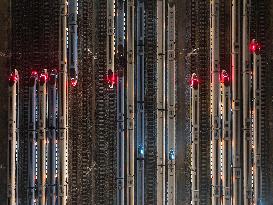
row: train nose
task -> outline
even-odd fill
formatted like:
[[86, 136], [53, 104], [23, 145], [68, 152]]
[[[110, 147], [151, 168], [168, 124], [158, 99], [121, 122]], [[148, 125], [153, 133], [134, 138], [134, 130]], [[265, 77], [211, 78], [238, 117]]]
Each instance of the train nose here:
[[70, 82], [72, 87], [76, 87], [77, 83], [77, 79], [75, 78], [71, 78], [71, 81]]
[[42, 85], [47, 82], [48, 76], [46, 74], [42, 73], [40, 76], [39, 80], [41, 85]]
[[57, 77], [57, 70], [55, 69], [51, 71], [49, 76], [49, 80], [48, 78], [50, 84], [53, 85], [56, 83]]
[[9, 78], [9, 85], [10, 87], [14, 85], [18, 80], [18, 76], [14, 73], [12, 73]]
[[194, 74], [196, 73], [192, 74], [192, 77], [190, 82], [190, 86], [194, 89], [196, 89], [194, 90], [198, 89], [199, 81], [196, 74]]
[[38, 74], [37, 71], [32, 71], [30, 76], [29, 83], [30, 88], [31, 87], [35, 86]]
[[222, 72], [221, 79], [221, 81], [225, 86], [229, 86], [230, 84], [230, 78], [228, 74], [224, 69]]
[[249, 47], [249, 51], [252, 53], [256, 53], [256, 54], [260, 53], [261, 49], [261, 46], [259, 42], [258, 42], [254, 39], [250, 42]]
[[111, 89], [112, 88], [113, 88], [117, 81], [117, 78], [111, 69], [109, 69], [108, 72], [108, 74], [106, 78], [107, 83]]

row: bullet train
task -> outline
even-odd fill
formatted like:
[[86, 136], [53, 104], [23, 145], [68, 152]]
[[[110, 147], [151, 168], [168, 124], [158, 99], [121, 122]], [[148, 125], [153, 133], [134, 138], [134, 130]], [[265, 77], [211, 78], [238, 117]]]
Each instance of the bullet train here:
[[261, 144], [262, 137], [261, 139], [262, 129], [262, 124], [261, 120], [262, 116], [261, 103], [261, 92], [262, 88], [261, 73], [261, 67], [262, 69], [261, 60], [261, 47], [259, 43], [254, 39], [253, 39], [250, 45], [251, 49], [254, 49], [252, 50], [253, 58], [253, 94], [253, 140], [254, 148], [253, 146], [254, 160], [253, 166], [254, 188], [254, 204], [260, 205], [262, 200], [262, 168], [261, 149], [262, 143]]
[[29, 80], [29, 98], [28, 119], [28, 190], [27, 203], [28, 205], [32, 205], [36, 199], [35, 194], [35, 188], [36, 184], [35, 180], [36, 176], [36, 142], [37, 134], [36, 136], [37, 131], [36, 120], [37, 98], [37, 94], [36, 89], [37, 91], [38, 77], [38, 72], [34, 70], [31, 73]]
[[39, 86], [38, 90], [39, 94], [38, 113], [39, 114], [38, 121], [39, 128], [37, 139], [37, 169], [38, 191], [38, 203], [41, 205], [45, 205], [46, 203], [46, 188], [45, 190], [46, 184], [46, 135], [46, 127], [47, 121], [46, 123], [47, 109], [47, 83], [48, 77], [47, 70], [43, 70], [41, 74], [40, 72], [39, 79]]
[[191, 159], [191, 166], [192, 164], [191, 170], [192, 192], [192, 204], [194, 205], [198, 205], [200, 201], [199, 197], [200, 181], [200, 171], [199, 167], [200, 161], [200, 151], [199, 122], [200, 122], [199, 115], [199, 109], [200, 101], [199, 97], [200, 83], [198, 79], [197, 74], [193, 73], [191, 79], [191, 85], [190, 83], [191, 89], [191, 141], [192, 145], [191, 148], [192, 152]]
[[8, 110], [9, 114], [8, 125], [9, 123], [8, 130], [8, 156], [7, 160], [8, 164], [8, 172], [7, 176], [8, 192], [7, 194], [8, 198], [8, 204], [11, 205], [16, 205], [17, 200], [16, 199], [16, 179], [17, 181], [16, 172], [16, 149], [17, 139], [18, 119], [17, 115], [18, 105], [18, 97], [19, 81], [19, 77], [18, 72], [19, 71], [15, 70], [10, 74], [8, 83], [9, 85], [9, 106]]
[[223, 197], [223, 204], [226, 205], [230, 205], [231, 201], [231, 159], [232, 153], [231, 148], [232, 150], [231, 133], [231, 104], [230, 97], [231, 99], [230, 82], [230, 78], [226, 70], [222, 70], [221, 75], [221, 93], [222, 115], [221, 119], [222, 119], [221, 125], [222, 129], [222, 175]]
[[69, 72], [71, 85], [74, 87], [77, 85], [78, 77], [78, 46], [77, 21], [77, 11], [78, 5], [77, 7], [78, 1], [76, 0], [69, 0], [68, 7], [68, 17], [69, 33], [68, 37], [69, 57]]
[[176, 145], [176, 90], [176, 72], [175, 49], [175, 45], [176, 33], [175, 20], [176, 16], [175, 13], [176, 9], [174, 1], [170, 0], [168, 2], [168, 10], [167, 39], [167, 84], [166, 82], [167, 90], [167, 128], [168, 132], [167, 137], [168, 141], [167, 146], [167, 151], [168, 155], [167, 160], [168, 177], [167, 190], [167, 205], [176, 205], [176, 175], [175, 171], [176, 165], [175, 155]]
[[114, 34], [115, 36], [114, 29], [114, 19], [115, 13], [114, 4], [114, 0], [107, 0], [107, 30], [106, 49], [106, 57], [107, 75], [106, 80], [109, 86], [109, 88], [113, 88], [116, 83], [116, 78], [114, 68]]
[[55, 205], [56, 203], [56, 198], [57, 194], [56, 187], [56, 170], [57, 166], [56, 157], [56, 137], [57, 121], [56, 117], [57, 109], [57, 79], [58, 75], [56, 69], [50, 71], [48, 81], [48, 149], [47, 163], [48, 165], [47, 171], [48, 187], [48, 203], [51, 205]]

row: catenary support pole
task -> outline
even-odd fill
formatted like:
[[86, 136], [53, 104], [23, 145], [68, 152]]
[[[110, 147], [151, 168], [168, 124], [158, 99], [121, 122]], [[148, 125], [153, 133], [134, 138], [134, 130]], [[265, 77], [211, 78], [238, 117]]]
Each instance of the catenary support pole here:
[[137, 188], [137, 200], [136, 205], [144, 205], [144, 192], [145, 194], [144, 185], [144, 162], [145, 148], [144, 144], [145, 138], [144, 140], [145, 136], [144, 107], [144, 74], [145, 70], [144, 47], [144, 32], [145, 27], [144, 22], [145, 18], [144, 1], [142, 0], [137, 0], [137, 57], [137, 116], [136, 122], [137, 124], [137, 167], [137, 180], [136, 184]]
[[168, 5], [168, 30], [167, 28], [168, 33], [167, 46], [167, 70], [168, 76], [167, 81], [168, 79], [167, 87], [168, 85], [167, 93], [168, 91], [167, 100], [168, 111], [167, 116], [168, 140], [168, 147], [167, 151], [168, 155], [167, 157], [168, 167], [168, 175], [167, 198], [167, 205], [176, 205], [176, 183], [175, 166], [176, 158], [175, 160], [176, 152], [176, 95], [176, 73], [175, 50], [175, 39], [176, 35], [175, 24], [175, 4], [173, 0], [169, 0]]
[[125, 156], [124, 149], [125, 145], [124, 132], [124, 114], [125, 116], [124, 109], [124, 74], [126, 63], [125, 65], [124, 44], [125, 35], [124, 20], [125, 13], [124, 10], [124, 0], [117, 0], [117, 28], [116, 32], [117, 48], [117, 52], [116, 54], [118, 75], [117, 84], [117, 126], [118, 130], [117, 135], [117, 205], [124, 205], [125, 182], [124, 184], [125, 176], [124, 158]]
[[232, 205], [242, 205], [242, 178], [241, 174], [242, 170], [241, 147], [241, 121], [240, 117], [241, 113], [240, 110], [241, 98], [240, 100], [241, 92], [240, 90], [241, 86], [241, 78], [240, 80], [241, 73], [240, 64], [241, 66], [240, 59], [240, 49], [241, 45], [240, 38], [240, 30], [241, 14], [240, 10], [241, 0], [232, 0], [232, 25], [231, 48], [231, 56], [232, 76], [231, 81], [232, 79], [232, 163], [233, 167], [232, 174]]
[[134, 0], [128, 0], [127, 3], [127, 87], [127, 143], [127, 205], [134, 205], [135, 196], [134, 191], [134, 171], [135, 171], [134, 167], [135, 161], [134, 157], [135, 153], [134, 132], [134, 108], [135, 110], [134, 103]]

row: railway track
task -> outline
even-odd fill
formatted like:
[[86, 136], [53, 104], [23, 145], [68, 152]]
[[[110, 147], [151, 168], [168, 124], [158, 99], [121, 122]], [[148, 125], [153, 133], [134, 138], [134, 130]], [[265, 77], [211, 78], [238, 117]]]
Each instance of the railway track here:
[[26, 2], [22, 1], [23, 2], [14, 2], [12, 9], [13, 17], [15, 25], [13, 25], [13, 39], [17, 42], [12, 45], [12, 53], [16, 52], [16, 54], [12, 60], [12, 65], [18, 67], [19, 72], [23, 74], [23, 78], [20, 79], [20, 90], [19, 92], [21, 96], [20, 101], [20, 122], [19, 120], [20, 126], [19, 146], [18, 155], [19, 156], [18, 160], [19, 166], [18, 164], [19, 171], [18, 175], [20, 188], [19, 193], [19, 202], [23, 204], [26, 203], [27, 191], [27, 176], [28, 172], [27, 167], [27, 159], [28, 149], [27, 143], [28, 135], [26, 131], [28, 128], [28, 101], [29, 103], [28, 96], [29, 98], [28, 92], [28, 88], [27, 86], [28, 82], [27, 71], [22, 67], [28, 67], [30, 63], [27, 59], [26, 53], [30, 50], [27, 46], [29, 37], [28, 34], [28, 28], [21, 24], [20, 20], [24, 19], [26, 24], [28, 21], [27, 16], [30, 14], [28, 9], [22, 11]]
[[[69, 148], [69, 204], [107, 204], [112, 205], [116, 198], [116, 128], [116, 88], [111, 89], [105, 80], [107, 74], [106, 59], [106, 49], [107, 17], [106, 12], [107, 0], [98, 1], [90, 0], [81, 0], [79, 4], [79, 62], [79, 84], [75, 88], [70, 88], [69, 111], [69, 131], [70, 135]], [[12, 0], [12, 52], [11, 60], [12, 68], [18, 69], [20, 74], [20, 131], [18, 156], [19, 178], [19, 204], [25, 205], [27, 198], [28, 164], [27, 134], [28, 124], [29, 94], [28, 85], [30, 69], [36, 70], [58, 68], [59, 0], [42, 1]], [[190, 38], [191, 50], [196, 50], [196, 54], [190, 56], [191, 72], [197, 73], [200, 78], [200, 162], [200, 204], [209, 205], [211, 193], [210, 158], [209, 91], [209, 2], [205, 0], [192, 0], [190, 9], [191, 19]], [[145, 138], [145, 204], [156, 204], [156, 120], [156, 74], [157, 70], [156, 65], [157, 60], [155, 51], [157, 46], [156, 31], [156, 0], [145, 0], [145, 7]], [[268, 118], [267, 109], [269, 102], [266, 98], [266, 88], [269, 80], [267, 76], [268, 68], [267, 64], [269, 56], [265, 48], [266, 42], [267, 11], [266, 0], [253, 0], [252, 4], [251, 27], [251, 38], [257, 39], [262, 45], [261, 57], [262, 61], [261, 119], [262, 179], [261, 187], [262, 198], [266, 204], [270, 202], [270, 182], [268, 173], [270, 169], [270, 159], [268, 155], [270, 142], [267, 118]], [[231, 33], [230, 22], [230, 1], [220, 0], [220, 67], [230, 72], [230, 37]]]
[[[69, 192], [68, 196], [70, 197], [68, 201], [72, 204], [77, 204], [82, 203], [81, 199], [82, 189], [82, 150], [82, 141], [84, 136], [81, 131], [83, 128], [83, 123], [82, 121], [83, 117], [83, 113], [82, 108], [83, 104], [82, 100], [82, 85], [78, 84], [76, 87], [70, 88], [69, 99], [69, 123], [71, 123], [69, 127], [69, 157]], [[79, 79], [81, 79], [81, 73], [79, 73]]]
[[[266, 77], [268, 71], [267, 68], [268, 55], [268, 51], [266, 47], [266, 25], [270, 22], [266, 19], [266, 15], [269, 11], [265, 6], [267, 1], [263, 0], [261, 1], [251, 1], [250, 32], [250, 39], [256, 39], [261, 46], [261, 88], [260, 92], [261, 112], [261, 119], [260, 117], [261, 125], [259, 135], [261, 138], [261, 183], [260, 185], [261, 189], [260, 194], [261, 192], [261, 202], [266, 204], [270, 202], [270, 181], [268, 173], [269, 167], [270, 161], [269, 163], [270, 158], [268, 154], [269, 152], [269, 147], [270, 137], [266, 119], [270, 119], [266, 117], [269, 111], [266, 99], [266, 88], [269, 83]], [[253, 84], [251, 90], [253, 94]], [[254, 192], [253, 197], [255, 198]]]
[[157, 59], [155, 51], [157, 46], [156, 41], [156, 21], [153, 20], [156, 18], [156, 0], [145, 0], [144, 5], [146, 14], [145, 19], [145, 45], [144, 47], [146, 59], [145, 64], [145, 95], [144, 99], [145, 121], [145, 131], [146, 135], [145, 154], [145, 171], [144, 169], [145, 177], [145, 204], [156, 204], [156, 189], [155, 191], [156, 183], [156, 63]]
[[200, 171], [200, 183], [199, 194], [200, 204], [209, 205], [211, 192], [210, 167], [210, 129], [209, 118], [210, 120], [209, 109], [210, 102], [209, 95], [210, 91], [209, 87], [209, 83], [208, 79], [210, 78], [209, 67], [209, 35], [209, 5], [207, 1], [197, 1], [193, 0], [191, 3], [191, 45], [192, 49], [198, 49], [198, 54], [191, 57], [191, 73], [197, 73], [200, 79], [200, 157], [200, 165], [199, 163]]
[[266, 18], [266, 14], [268, 11], [265, 6], [267, 5], [265, 0], [255, 1], [252, 4], [252, 10], [251, 12], [253, 21], [256, 21], [252, 29], [251, 38], [256, 38], [262, 47], [261, 50], [261, 92], [260, 90], [261, 96], [261, 129], [260, 127], [261, 133], [260, 132], [261, 140], [261, 168], [262, 172], [261, 183], [261, 195], [262, 203], [266, 204], [270, 202], [270, 192], [269, 187], [270, 187], [268, 175], [269, 163], [269, 155], [268, 157], [269, 149], [269, 144], [268, 146], [269, 136], [266, 127], [266, 115], [267, 111], [266, 100], [266, 83], [268, 83], [266, 80], [266, 73], [267, 61], [268, 57], [266, 51], [266, 25], [267, 21]]
[[82, 2], [81, 13], [82, 13], [80, 17], [81, 21], [79, 25], [81, 30], [79, 30], [82, 40], [79, 45], [80, 46], [84, 47], [84, 50], [89, 50], [92, 52], [82, 52], [80, 57], [82, 69], [82, 73], [83, 105], [82, 109], [85, 114], [82, 120], [83, 126], [82, 131], [83, 135], [83, 139], [81, 145], [83, 150], [82, 157], [82, 204], [87, 204], [94, 203], [94, 184], [95, 180], [94, 161], [94, 157], [96, 152], [94, 147], [95, 141], [95, 135], [94, 131], [95, 119], [94, 113], [95, 103], [95, 93], [94, 95], [95, 87], [95, 82], [94, 75], [95, 71], [94, 60], [94, 26], [92, 23], [94, 20], [94, 1], [87, 0]]
[[[95, 2], [90, 0], [79, 1], [79, 46], [82, 48], [79, 53], [79, 85], [71, 89], [70, 110], [71, 129], [70, 133], [71, 141], [71, 154], [70, 158], [71, 162], [70, 172], [71, 176], [70, 185], [71, 189], [70, 192], [71, 204], [88, 204], [92, 203], [103, 204], [111, 204], [115, 197], [115, 166], [116, 154], [115, 150], [116, 108], [116, 89], [109, 89], [105, 81], [106, 71], [106, 57], [105, 53], [106, 49], [106, 1]], [[99, 25], [95, 31], [95, 25]], [[95, 45], [95, 41], [100, 43]]]
[[230, 6], [229, 2], [222, 0], [220, 0], [219, 5], [220, 9], [219, 14], [220, 12], [219, 21], [219, 28], [220, 34], [219, 32], [220, 40], [219, 46], [220, 48], [219, 52], [220, 58], [220, 69], [224, 69], [229, 72], [230, 72], [230, 34], [230, 18], [231, 20], [230, 11]]
[[96, 92], [96, 136], [96, 155], [95, 160], [96, 164], [95, 166], [96, 172], [95, 177], [96, 183], [95, 200], [97, 204], [112, 204], [114, 199], [115, 187], [115, 168], [116, 162], [114, 162], [115, 149], [116, 127], [116, 122], [114, 122], [116, 118], [116, 112], [115, 108], [116, 104], [116, 99], [115, 88], [109, 90], [109, 86], [106, 81], [107, 72], [108, 68], [106, 68], [106, 21], [106, 10], [107, 0], [102, 0], [104, 1], [97, 2], [96, 13], [96, 23], [97, 27], [96, 34], [96, 55], [97, 59], [95, 60]]
[[[267, 46], [272, 43], [272, 38], [271, 31], [267, 28], [272, 28], [271, 21], [273, 20], [266, 17], [269, 16], [270, 11], [268, 5], [272, 5], [271, 1], [262, 0], [260, 9], [263, 9], [263, 13], [261, 14], [260, 19], [263, 23], [263, 25], [261, 25], [260, 32], [264, 33], [264, 35], [261, 39], [262, 44], [265, 48], [264, 49], [265, 51], [262, 55], [262, 85], [263, 89], [261, 94], [262, 100], [262, 104], [261, 104], [263, 112], [262, 113], [262, 126], [264, 129], [265, 141], [262, 145], [262, 153], [266, 153], [267, 155], [266, 157], [262, 157], [262, 169], [264, 169], [262, 182], [265, 184], [264, 190], [262, 194], [265, 198], [265, 203], [269, 203], [273, 201], [272, 192], [272, 173], [272, 158], [272, 154], [271, 147], [273, 137], [272, 136], [272, 118], [270, 113], [272, 112], [272, 78], [268, 77], [272, 75], [272, 60], [269, 59], [272, 54], [270, 50], [271, 46]], [[263, 55], [265, 56], [265, 64], [263, 61]]]
[[11, 61], [12, 69], [17, 68], [20, 74], [20, 127], [19, 148], [18, 153], [19, 159], [18, 163], [19, 171], [18, 175], [19, 177], [19, 204], [26, 204], [27, 197], [28, 165], [28, 150], [27, 148], [28, 136], [27, 132], [28, 128], [28, 107], [29, 100], [28, 85], [30, 70], [33, 69], [39, 70], [42, 68], [56, 68], [58, 64], [58, 36], [58, 29], [56, 29], [58, 16], [58, 12], [56, 12], [56, 0], [52, 0], [45, 2], [37, 1], [33, 2], [29, 1], [20, 1], [14, 0], [11, 5], [12, 21], [12, 37], [11, 54], [12, 52]]
[[[206, 69], [209, 57], [207, 56], [208, 46], [206, 39], [206, 30], [209, 25], [206, 21], [207, 17], [206, 14], [209, 10], [205, 1], [192, 1], [191, 4], [192, 8], [191, 13], [191, 35], [192, 49], [198, 48], [198, 55], [191, 57], [191, 64], [192, 72], [198, 73], [201, 83], [200, 95], [201, 103], [201, 110], [200, 114], [201, 120], [201, 136], [209, 136], [207, 133], [209, 127], [206, 123], [209, 119], [207, 115], [209, 112], [209, 99], [207, 98], [208, 90], [206, 85], [206, 81], [208, 79], [208, 72]], [[267, 55], [265, 51], [266, 33], [265, 29], [266, 21], [265, 14], [267, 11], [265, 7], [265, 1], [252, 1], [251, 5], [252, 9], [250, 24], [251, 26], [251, 39], [257, 39], [262, 46], [261, 54], [262, 58], [261, 62], [262, 70], [261, 79], [262, 77], [261, 100], [261, 108], [262, 112], [261, 117], [261, 126], [259, 134], [262, 138], [261, 143], [262, 154], [261, 163], [262, 168], [261, 187], [261, 197], [262, 203], [269, 203], [269, 187], [268, 168], [269, 170], [268, 161], [268, 138], [265, 119], [266, 113], [266, 97], [265, 93], [266, 81], [265, 73]], [[225, 69], [230, 72], [230, 33], [231, 33], [229, 21], [230, 17], [230, 4], [225, 1], [220, 1], [220, 62], [221, 66], [220, 69]], [[201, 163], [200, 167], [201, 171], [200, 181], [201, 185], [200, 190], [200, 204], [208, 204], [210, 195], [210, 186], [208, 186], [210, 181], [209, 174], [209, 161], [205, 160], [210, 158], [208, 154], [205, 158], [205, 153], [209, 153], [209, 137], [201, 139]]]
[[[76, 87], [69, 89], [69, 121], [70, 125], [69, 130], [70, 135], [69, 144], [69, 187], [68, 204], [87, 204], [94, 203], [111, 205], [116, 196], [116, 89], [109, 89], [109, 85], [105, 82], [106, 70], [106, 11], [106, 0], [94, 3], [90, 0], [84, 0], [79, 3], [79, 42], [83, 52], [80, 53], [80, 69], [79, 78], [81, 83]], [[29, 101], [28, 84], [30, 69], [36, 70], [58, 68], [58, 55], [59, 5], [57, 0], [52, 0], [45, 2], [39, 1], [33, 2], [15, 0], [12, 6], [13, 14], [13, 29], [12, 62], [14, 68], [18, 68], [20, 73], [23, 77], [20, 83], [21, 111], [21, 124], [19, 157], [20, 199], [20, 204], [26, 204], [28, 172], [27, 147], [27, 124]], [[156, 17], [155, 1], [145, 1], [147, 8], [146, 25], [147, 41], [147, 54], [150, 58], [146, 62], [148, 68], [145, 74], [147, 82], [146, 86], [147, 90], [145, 97], [148, 103], [146, 107], [147, 125], [147, 157], [146, 164], [147, 182], [145, 186], [147, 187], [146, 200], [148, 204], [156, 204], [155, 180], [156, 162], [156, 127], [155, 123], [156, 97], [155, 72], [156, 56], [154, 52], [156, 45], [156, 23], [152, 20]], [[95, 19], [97, 30], [91, 23]], [[95, 46], [94, 42], [98, 42]]]

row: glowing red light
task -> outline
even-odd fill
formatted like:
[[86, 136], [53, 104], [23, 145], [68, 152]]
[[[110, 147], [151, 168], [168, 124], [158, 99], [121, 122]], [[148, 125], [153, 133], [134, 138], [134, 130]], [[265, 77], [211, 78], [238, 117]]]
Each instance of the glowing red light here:
[[224, 69], [222, 72], [221, 78], [221, 82], [226, 86], [228, 86], [230, 83], [230, 78], [228, 74]]
[[11, 85], [15, 84], [18, 80], [18, 76], [14, 73], [12, 73], [9, 78], [9, 84]]
[[261, 48], [261, 45], [254, 39], [250, 42], [249, 47], [249, 49], [251, 53], [256, 53], [256, 54], [260, 52]]
[[107, 76], [107, 82], [111, 88], [112, 87], [116, 84], [117, 79], [116, 81], [116, 76], [114, 75], [112, 76]]
[[113, 74], [112, 70], [109, 69], [108, 72], [108, 74], [106, 78], [106, 81], [110, 88], [114, 88], [113, 87], [117, 82], [117, 76], [114, 74]]
[[198, 89], [199, 81], [196, 74], [194, 74], [196, 73], [192, 74], [192, 78], [191, 79], [190, 84], [193, 89]]
[[34, 76], [38, 75], [37, 71], [33, 71], [32, 70], [31, 75]]
[[77, 80], [73, 78], [72, 77], [71, 82], [72, 87], [75, 87], [77, 84]]

